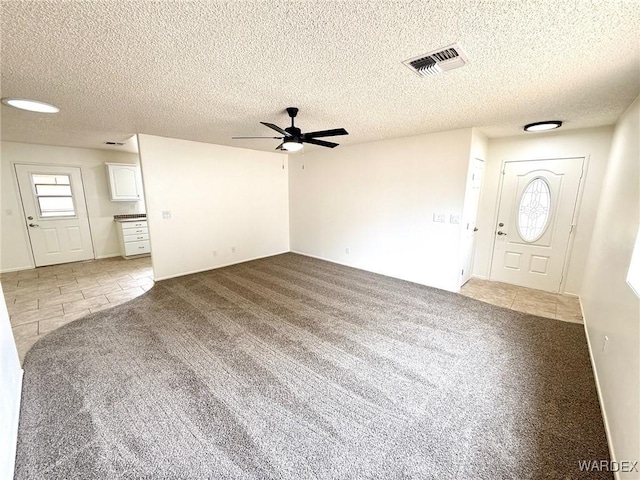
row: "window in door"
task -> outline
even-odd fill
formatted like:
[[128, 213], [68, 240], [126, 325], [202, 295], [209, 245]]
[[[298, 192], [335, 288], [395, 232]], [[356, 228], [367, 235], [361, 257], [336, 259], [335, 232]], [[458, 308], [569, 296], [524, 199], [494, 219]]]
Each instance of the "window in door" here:
[[551, 192], [548, 184], [542, 177], [535, 177], [527, 186], [524, 190], [519, 203], [519, 210], [517, 218], [517, 227], [521, 238], [526, 242], [534, 242], [542, 236], [548, 225], [550, 217], [551, 207]]
[[30, 174], [39, 211], [40, 218], [71, 217], [76, 217], [76, 212], [71, 184], [71, 180], [69, 175], [59, 174], [55, 175], [39, 174]]

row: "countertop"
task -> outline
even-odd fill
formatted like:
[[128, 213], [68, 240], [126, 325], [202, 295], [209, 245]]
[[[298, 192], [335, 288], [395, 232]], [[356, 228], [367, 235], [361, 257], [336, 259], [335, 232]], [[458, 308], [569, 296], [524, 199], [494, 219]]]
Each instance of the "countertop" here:
[[131, 222], [146, 221], [147, 219], [146, 215], [136, 216], [131, 215], [123, 216], [115, 215], [114, 217], [114, 221], [117, 222], [122, 223]]

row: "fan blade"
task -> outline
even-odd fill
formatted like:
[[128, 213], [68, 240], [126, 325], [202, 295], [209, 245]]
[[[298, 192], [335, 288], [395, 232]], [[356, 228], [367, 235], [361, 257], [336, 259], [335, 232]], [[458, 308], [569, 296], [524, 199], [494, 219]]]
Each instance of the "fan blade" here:
[[291, 134], [290, 134], [283, 129], [271, 123], [263, 122], [259, 122], [262, 124], [286, 136], [291, 136]]
[[301, 141], [304, 143], [308, 143], [326, 147], [333, 148], [339, 145], [340, 144], [314, 139], [302, 139]]
[[282, 139], [285, 137], [261, 137], [245, 136], [242, 136], [238, 137], [230, 137], [233, 139], [262, 139], [260, 138], [269, 139]]
[[281, 144], [277, 146], [275, 150], [283, 150], [282, 145], [283, 147], [284, 142], [282, 143]]
[[324, 137], [344, 135], [348, 135], [348, 132], [343, 128], [338, 128], [340, 129], [335, 129], [320, 131], [306, 133], [303, 135], [307, 138], [311, 138]]

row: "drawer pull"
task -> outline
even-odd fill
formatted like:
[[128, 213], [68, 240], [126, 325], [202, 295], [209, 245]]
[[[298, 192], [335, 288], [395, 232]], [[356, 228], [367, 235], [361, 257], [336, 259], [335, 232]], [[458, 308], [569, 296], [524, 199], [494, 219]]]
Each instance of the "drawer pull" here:
[[140, 246], [137, 248], [141, 249], [145, 249], [145, 247], [144, 246]]

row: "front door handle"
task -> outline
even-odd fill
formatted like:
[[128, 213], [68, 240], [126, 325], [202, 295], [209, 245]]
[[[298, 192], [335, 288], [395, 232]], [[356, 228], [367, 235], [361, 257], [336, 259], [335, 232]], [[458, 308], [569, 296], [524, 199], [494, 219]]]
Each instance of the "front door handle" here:
[[497, 235], [503, 236], [501, 235], [505, 235], [505, 236], [508, 234], [501, 232], [503, 231], [499, 231], [498, 230]]
[[30, 222], [29, 227], [36, 228], [34, 227], [39, 227], [39, 225], [37, 224], [31, 223]]

